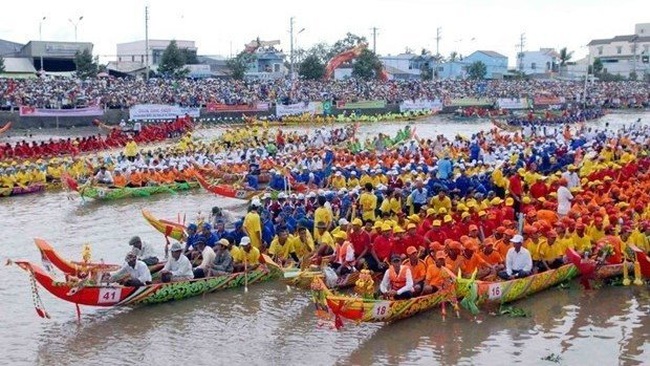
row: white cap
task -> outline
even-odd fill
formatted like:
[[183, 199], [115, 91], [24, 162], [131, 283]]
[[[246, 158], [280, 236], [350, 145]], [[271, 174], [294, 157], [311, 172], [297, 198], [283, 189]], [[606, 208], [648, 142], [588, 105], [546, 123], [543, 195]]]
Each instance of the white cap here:
[[250, 243], [251, 242], [249, 237], [247, 236], [243, 236], [240, 241], [240, 246], [248, 246]]
[[286, 199], [287, 197], [287, 196], [284, 192], [280, 192], [278, 195], [278, 199]]
[[523, 238], [522, 235], [516, 234], [518, 235], [514, 235], [512, 239], [509, 241], [512, 243], [521, 243], [523, 242]]
[[258, 207], [261, 206], [261, 203], [259, 199], [258, 198], [254, 198], [251, 202], [251, 205], [254, 206]]
[[348, 220], [344, 218], [341, 218], [338, 222], [339, 225], [345, 225], [349, 224]]

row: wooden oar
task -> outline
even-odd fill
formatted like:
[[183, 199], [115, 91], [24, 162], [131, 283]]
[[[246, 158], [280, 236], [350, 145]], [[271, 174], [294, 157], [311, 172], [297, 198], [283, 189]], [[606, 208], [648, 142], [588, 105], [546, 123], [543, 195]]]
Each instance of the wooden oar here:
[[244, 281], [245, 279], [244, 288], [244, 292], [247, 293], [248, 293], [248, 279], [247, 264], [247, 260], [246, 253], [244, 253]]

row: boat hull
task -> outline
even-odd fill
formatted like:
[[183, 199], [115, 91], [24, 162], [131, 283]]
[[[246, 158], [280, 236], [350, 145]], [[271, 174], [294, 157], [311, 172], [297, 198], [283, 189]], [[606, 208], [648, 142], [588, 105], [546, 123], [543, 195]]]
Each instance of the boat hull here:
[[159, 219], [154, 216], [147, 210], [143, 209], [141, 212], [146, 221], [158, 231], [164, 235], [172, 238], [179, 241], [183, 241], [186, 237], [184, 225], [163, 219]]
[[113, 188], [94, 186], [83, 186], [79, 187], [79, 194], [83, 197], [98, 200], [115, 200], [127, 198], [142, 197], [146, 197], [152, 195], [164, 193], [170, 193], [189, 190], [198, 187], [198, 184], [194, 182], [184, 182], [180, 183], [176, 183], [163, 185], [136, 187]]

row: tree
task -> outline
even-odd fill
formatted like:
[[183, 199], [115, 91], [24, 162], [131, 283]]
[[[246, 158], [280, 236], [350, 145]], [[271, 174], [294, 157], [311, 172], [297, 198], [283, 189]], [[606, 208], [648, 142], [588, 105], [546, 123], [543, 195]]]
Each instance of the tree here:
[[93, 58], [92, 54], [87, 48], [82, 51], [77, 51], [75, 54], [74, 61], [76, 68], [76, 73], [79, 78], [84, 79], [94, 77], [96, 77], [98, 70], [98, 57]]
[[299, 71], [299, 75], [306, 79], [315, 80], [321, 79], [325, 74], [325, 66], [321, 60], [315, 55], [308, 55], [300, 64]]
[[628, 77], [628, 80], [633, 81], [637, 81], [638, 77], [637, 73], [634, 71], [630, 72], [630, 73]]
[[353, 65], [352, 76], [358, 78], [368, 80], [376, 78], [380, 75], [383, 66], [381, 62], [375, 53], [367, 49], [364, 49], [356, 60]]
[[312, 55], [317, 57], [321, 62], [325, 64], [329, 61], [329, 55], [331, 51], [332, 47], [326, 43], [322, 42], [314, 45], [307, 51], [307, 55]]
[[452, 51], [449, 56], [448, 60], [450, 61], [448, 62], [456, 62], [458, 59], [458, 53], [456, 51]]
[[604, 67], [604, 66], [600, 58], [596, 58], [593, 62], [592, 71], [593, 69], [593, 74], [597, 76], [598, 75], [601, 73]]
[[468, 66], [467, 71], [468, 74], [471, 79], [475, 79], [480, 80], [484, 79], [487, 73], [487, 68], [485, 64], [481, 61], [476, 61]]
[[565, 47], [560, 50], [559, 54], [560, 66], [563, 67], [567, 64], [568, 61], [570, 61], [573, 55], [573, 51], [569, 52], [566, 47]]
[[235, 57], [227, 61], [226, 65], [231, 73], [231, 77], [237, 80], [242, 80], [244, 77], [247, 70], [248, 70], [249, 64], [255, 60], [255, 56], [254, 55], [244, 51], [242, 51]]
[[185, 48], [180, 49], [180, 50], [183, 56], [184, 64], [187, 65], [192, 65], [199, 64], [198, 58], [197, 57], [196, 52], [190, 50], [186, 48]]
[[1, 55], [0, 58], [0, 73], [4, 73], [5, 72], [5, 68], [4, 59]]
[[344, 51], [357, 46], [362, 43], [367, 43], [367, 38], [353, 34], [348, 32], [344, 38], [335, 42], [333, 46], [331, 47], [327, 56], [328, 60], [340, 53]]
[[168, 77], [178, 78], [185, 77], [189, 71], [184, 66], [186, 62], [185, 61], [184, 53], [179, 49], [176, 41], [172, 40], [168, 46], [167, 46], [162, 55], [160, 64], [157, 71]]

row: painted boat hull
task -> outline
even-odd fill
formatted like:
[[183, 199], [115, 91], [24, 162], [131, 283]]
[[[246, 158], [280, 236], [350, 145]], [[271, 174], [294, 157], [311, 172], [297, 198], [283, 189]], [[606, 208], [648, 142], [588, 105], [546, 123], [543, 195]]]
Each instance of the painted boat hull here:
[[208, 182], [201, 174], [197, 173], [196, 178], [200, 186], [206, 190], [214, 194], [225, 197], [238, 199], [245, 200], [249, 200], [253, 198], [253, 197], [262, 193], [262, 191], [254, 191], [242, 189], [236, 189], [230, 185], [224, 184], [217, 184], [215, 185]]
[[366, 299], [357, 297], [334, 295], [326, 286], [320, 277], [317, 277], [312, 285], [312, 294], [313, 300], [318, 309], [323, 310], [327, 310], [336, 316], [358, 322], [369, 322], [388, 323], [410, 317], [418, 313], [426, 311], [434, 308], [446, 301], [449, 301], [454, 298], [453, 293], [441, 291], [433, 294], [417, 297], [406, 300], [394, 300]]
[[186, 237], [185, 233], [185, 229], [184, 225], [163, 219], [159, 219], [154, 216], [147, 210], [143, 209], [141, 212], [146, 221], [151, 225], [158, 231], [164, 235], [172, 238], [179, 241], [183, 241]]
[[3, 126], [0, 128], [0, 134], [2, 134], [9, 130], [11, 127], [13, 122], [9, 121], [11, 122], [8, 122]]
[[33, 184], [24, 188], [22, 187], [14, 187], [11, 189], [4, 188], [0, 188], [0, 197], [6, 197], [23, 195], [37, 193], [45, 191], [46, 187], [46, 184], [36, 183], [38, 184]]
[[192, 182], [183, 182], [164, 185], [137, 187], [111, 188], [107, 188], [96, 186], [83, 186], [79, 187], [79, 192], [82, 197], [98, 200], [113, 200], [137, 197], [144, 197], [157, 194], [167, 193], [190, 190], [198, 187], [198, 183]]
[[[230, 275], [166, 283], [155, 283], [151, 285], [136, 287], [132, 287], [116, 285], [76, 285], [54, 280], [51, 276], [40, 267], [29, 262], [20, 261], [15, 263], [22, 269], [30, 273], [39, 284], [54, 296], [66, 301], [79, 305], [106, 307], [131, 306], [137, 306], [161, 303], [189, 298], [208, 293], [244, 286], [246, 281], [244, 273], [235, 273]], [[249, 285], [279, 277], [282, 272], [271, 266], [262, 266], [254, 271], [249, 272], [247, 280]]]
[[[567, 264], [558, 268], [522, 278], [506, 281], [474, 281], [474, 286], [477, 286], [477, 291], [478, 297], [476, 301], [476, 305], [503, 304], [518, 300], [542, 291], [563, 282], [571, 279], [577, 276], [579, 272], [576, 266], [572, 264]], [[471, 280], [456, 278], [456, 287], [458, 298], [468, 296], [469, 287], [466, 283]]]
[[577, 267], [579, 273], [588, 277], [598, 279], [605, 279], [615, 277], [622, 276], [624, 271], [624, 265], [627, 265], [629, 273], [632, 273], [634, 269], [634, 264], [631, 262], [626, 262], [626, 264], [608, 264], [599, 266], [593, 261], [585, 263], [579, 253], [572, 249], [568, 249], [566, 253], [567, 259]]
[[632, 248], [635, 253], [636, 258], [639, 263], [641, 274], [641, 275], [647, 279], [650, 279], [650, 257], [639, 248], [635, 246], [632, 246]]

